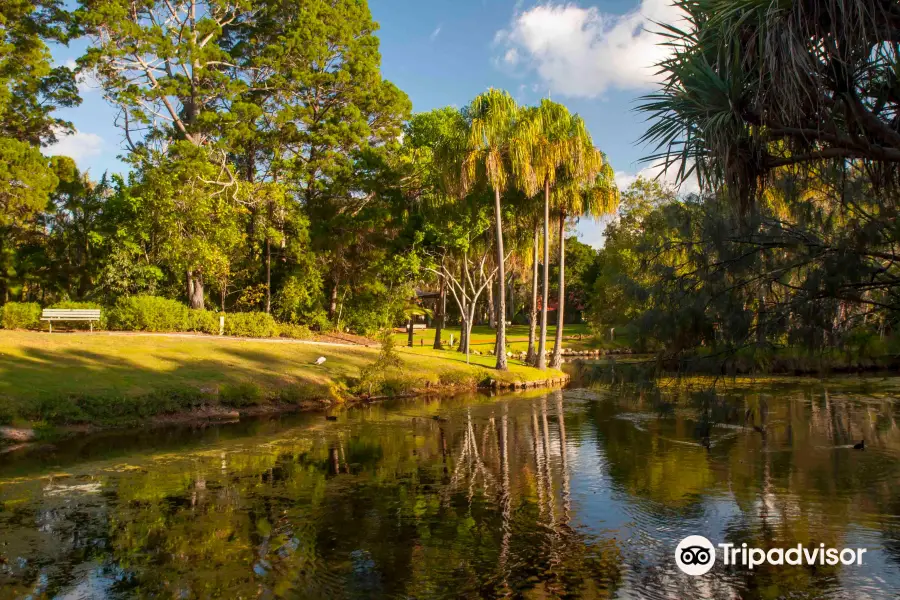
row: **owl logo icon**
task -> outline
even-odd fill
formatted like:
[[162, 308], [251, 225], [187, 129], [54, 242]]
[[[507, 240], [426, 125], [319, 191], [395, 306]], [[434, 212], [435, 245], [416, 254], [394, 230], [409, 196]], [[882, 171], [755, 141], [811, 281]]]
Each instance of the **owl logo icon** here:
[[705, 537], [696, 535], [685, 537], [678, 545], [675, 551], [675, 563], [681, 571], [692, 576], [703, 575], [711, 570], [715, 562], [715, 549], [712, 543]]

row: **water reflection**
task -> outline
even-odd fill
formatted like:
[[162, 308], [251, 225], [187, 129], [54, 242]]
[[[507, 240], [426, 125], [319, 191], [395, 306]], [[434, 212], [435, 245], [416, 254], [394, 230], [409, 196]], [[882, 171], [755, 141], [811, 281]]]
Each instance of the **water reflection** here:
[[[109, 443], [83, 461], [67, 464], [65, 446], [35, 455], [8, 456], [0, 469], [0, 597], [226, 597], [301, 598], [440, 597], [893, 598], [900, 594], [900, 495], [895, 484], [900, 473], [900, 436], [891, 395], [814, 386], [789, 391], [783, 386], [750, 393], [721, 394], [655, 391], [616, 394], [579, 389], [540, 395], [405, 402], [350, 411], [334, 423], [306, 416], [201, 434], [183, 432], [181, 443], [169, 439], [163, 451], [149, 451], [144, 441]], [[869, 548], [862, 567], [762, 567], [751, 571], [717, 564], [709, 575], [692, 579], [678, 572], [671, 557], [677, 541], [689, 534], [764, 548], [820, 544]], [[865, 452], [850, 447], [865, 438]]]

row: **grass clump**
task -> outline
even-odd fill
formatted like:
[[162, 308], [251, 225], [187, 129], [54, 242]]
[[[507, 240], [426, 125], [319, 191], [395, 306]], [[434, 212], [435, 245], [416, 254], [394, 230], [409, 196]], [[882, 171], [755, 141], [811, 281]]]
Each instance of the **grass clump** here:
[[264, 392], [260, 386], [251, 382], [238, 382], [240, 383], [222, 385], [219, 390], [219, 401], [224, 405], [236, 408], [263, 405], [266, 401], [266, 397]]

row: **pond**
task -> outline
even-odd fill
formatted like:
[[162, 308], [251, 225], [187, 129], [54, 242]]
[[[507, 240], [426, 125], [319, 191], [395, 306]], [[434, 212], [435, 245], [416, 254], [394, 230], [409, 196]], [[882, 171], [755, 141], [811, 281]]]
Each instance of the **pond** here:
[[[896, 598], [900, 592], [900, 440], [891, 380], [773, 381], [717, 393], [666, 388], [643, 392], [579, 389], [504, 396], [400, 401], [346, 410], [329, 422], [320, 414], [291, 415], [227, 425], [104, 434], [0, 456], [0, 597], [117, 598], [478, 598], [487, 597], [672, 598]], [[695, 578], [679, 571], [673, 557], [679, 540], [693, 534], [740, 548], [843, 547], [867, 549], [862, 565], [725, 566], [719, 558], [709, 573]], [[865, 438], [865, 451], [851, 447]]]

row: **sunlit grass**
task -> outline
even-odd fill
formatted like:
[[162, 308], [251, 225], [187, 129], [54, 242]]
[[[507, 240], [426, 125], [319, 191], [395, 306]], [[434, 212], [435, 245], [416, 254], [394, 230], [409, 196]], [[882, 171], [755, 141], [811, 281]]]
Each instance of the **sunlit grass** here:
[[[376, 359], [379, 349], [356, 346], [331, 346], [277, 342], [253, 341], [209, 336], [183, 337], [78, 333], [58, 334], [0, 330], [0, 409], [15, 413], [25, 412], [49, 399], [55, 402], [78, 402], [80, 398], [106, 398], [114, 404], [116, 398], [133, 397], [171, 390], [184, 390], [216, 395], [223, 389], [240, 390], [242, 386], [254, 386], [267, 398], [290, 392], [291, 397], [298, 400], [334, 397], [335, 390], [347, 392], [364, 367]], [[429, 347], [399, 348], [403, 366], [395, 375], [411, 390], [470, 385], [491, 378], [507, 383], [537, 381], [562, 377], [561, 371], [539, 371], [513, 359], [507, 372], [494, 371], [495, 357], [473, 354], [468, 365], [464, 355], [452, 350], [436, 351]], [[313, 364], [320, 355], [327, 359], [323, 365]], [[153, 411], [145, 403], [140, 410]]]
[[[563, 347], [580, 350], [599, 346], [587, 324], [568, 324], [563, 326]], [[482, 352], [492, 351], [495, 343], [496, 331], [488, 326], [473, 326], [470, 349]], [[509, 350], [513, 352], [523, 352], [527, 350], [528, 343], [529, 329], [528, 325], [513, 325], [507, 327], [506, 332]], [[423, 330], [416, 330], [414, 334], [414, 347], [433, 347], [435, 332], [434, 327]], [[442, 340], [448, 345], [452, 334], [454, 345], [458, 344], [460, 337], [460, 325], [445, 327], [442, 332]], [[547, 350], [552, 350], [555, 346], [556, 326], [548, 326], [547, 339]], [[396, 344], [406, 346], [408, 338], [408, 333], [394, 333]]]

